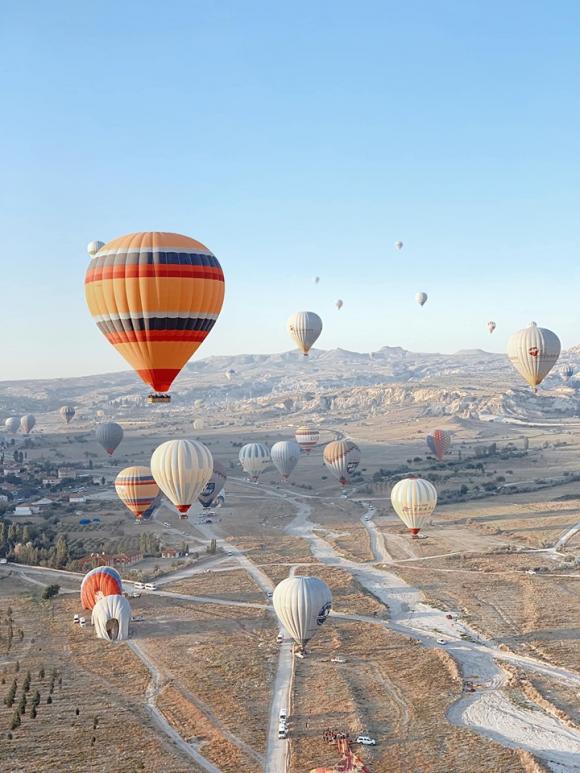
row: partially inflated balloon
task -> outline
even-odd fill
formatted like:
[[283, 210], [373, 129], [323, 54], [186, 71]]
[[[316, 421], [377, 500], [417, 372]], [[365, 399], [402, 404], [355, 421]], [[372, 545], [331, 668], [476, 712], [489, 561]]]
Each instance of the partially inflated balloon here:
[[435, 455], [440, 462], [451, 445], [451, 433], [444, 430], [435, 430], [432, 434], [427, 436], [427, 444], [430, 449]]
[[35, 416], [31, 414], [21, 416], [20, 424], [21, 428], [25, 434], [29, 434], [35, 425], [36, 421]]
[[275, 587], [272, 600], [275, 612], [280, 622], [302, 650], [307, 643], [317, 632], [326, 620], [330, 612], [332, 604], [332, 594], [327, 584], [318, 578], [303, 576], [293, 576], [283, 580]]
[[109, 595], [123, 595], [121, 575], [114, 568], [106, 566], [100, 566], [88, 572], [82, 580], [80, 592], [81, 604], [83, 609], [91, 610], [100, 599]]
[[271, 462], [270, 454], [266, 446], [260, 443], [250, 443], [245, 445], [240, 449], [239, 456], [239, 460], [243, 470], [249, 475], [252, 481], [257, 481], [260, 474], [268, 467]]
[[556, 363], [560, 354], [561, 346], [558, 336], [548, 329], [539, 327], [533, 321], [528, 327], [518, 331], [512, 335], [508, 342], [507, 353], [510, 360], [516, 369], [533, 389], [535, 391], [538, 386]]
[[59, 412], [61, 416], [65, 421], [67, 425], [69, 424], [74, 417], [76, 412], [74, 406], [70, 405], [66, 405], [61, 407]]
[[296, 466], [299, 460], [301, 452], [300, 447], [296, 442], [291, 441], [281, 441], [274, 444], [271, 449], [270, 453], [272, 462], [279, 472], [284, 480], [286, 481]]
[[214, 458], [212, 475], [199, 495], [198, 499], [204, 508], [209, 508], [214, 502], [220, 494], [224, 487], [227, 477], [226, 468], [222, 463]]
[[325, 448], [323, 454], [323, 459], [326, 466], [342, 485], [346, 485], [357, 468], [361, 458], [360, 448], [350, 439], [343, 439], [330, 442]]
[[85, 294], [89, 309], [106, 338], [129, 363], [146, 383], [158, 392], [167, 392], [175, 378], [212, 329], [221, 309], [224, 295], [224, 277], [219, 263], [213, 254], [200, 242], [178, 234], [158, 232], [131, 233], [102, 246], [90, 261], [85, 280]]
[[13, 416], [5, 419], [5, 427], [7, 431], [12, 434], [17, 433], [20, 428], [20, 417]]
[[496, 328], [496, 323], [493, 321], [489, 321], [487, 324], [488, 329], [490, 334], [492, 334]]
[[118, 497], [128, 509], [134, 514], [137, 519], [141, 518], [143, 514], [151, 505], [159, 493], [159, 489], [153, 477], [149, 467], [141, 466], [134, 466], [123, 469], [117, 476], [115, 482], [115, 487]]
[[302, 450], [309, 454], [312, 449], [316, 446], [319, 440], [320, 434], [319, 430], [314, 425], [303, 425], [296, 429], [295, 436], [296, 441]]
[[295, 313], [290, 317], [287, 323], [288, 332], [302, 353], [306, 356], [320, 335], [322, 328], [322, 321], [318, 315], [313, 312], [305, 311]]
[[112, 455], [123, 439], [124, 433], [122, 427], [118, 424], [114, 422], [106, 422], [98, 425], [95, 431], [97, 441], [109, 455]]
[[409, 529], [413, 536], [417, 535], [424, 524], [434, 511], [437, 503], [437, 493], [435, 487], [429, 481], [419, 478], [407, 478], [398, 482], [393, 488], [391, 494], [391, 503], [398, 516]]
[[151, 471], [158, 486], [184, 517], [211, 477], [213, 470], [213, 458], [208, 448], [200, 442], [179, 439], [165, 442], [156, 448], [151, 458]]
[[420, 306], [424, 305], [428, 299], [428, 297], [427, 293], [423, 292], [418, 292], [415, 297], [417, 302]]

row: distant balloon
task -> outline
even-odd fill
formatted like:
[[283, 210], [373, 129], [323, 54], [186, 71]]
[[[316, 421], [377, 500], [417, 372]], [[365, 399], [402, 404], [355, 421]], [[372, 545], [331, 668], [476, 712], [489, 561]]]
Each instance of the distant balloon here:
[[447, 431], [437, 429], [432, 434], [427, 436], [426, 440], [429, 448], [440, 462], [451, 445], [451, 433]]
[[12, 416], [5, 420], [5, 427], [7, 431], [12, 434], [16, 434], [20, 428], [20, 417], [16, 416]]
[[199, 410], [204, 404], [204, 400], [200, 399], [196, 399], [193, 404], [193, 407], [197, 410]]
[[250, 443], [245, 445], [240, 449], [239, 456], [239, 460], [243, 470], [249, 475], [252, 481], [256, 482], [259, 476], [271, 462], [270, 454], [266, 446], [260, 443]]
[[558, 336], [548, 329], [539, 327], [533, 321], [529, 326], [514, 333], [508, 341], [507, 352], [509, 358], [516, 369], [532, 388], [536, 392], [538, 386], [556, 363], [560, 354], [561, 346]]
[[224, 487], [227, 477], [226, 467], [219, 461], [215, 459], [213, 461], [213, 469], [212, 474], [198, 498], [198, 500], [204, 508], [209, 508], [219, 496]]
[[309, 424], [298, 427], [295, 433], [295, 437], [296, 441], [302, 450], [309, 454], [312, 449], [316, 446], [319, 440], [320, 434], [319, 430], [313, 425]]
[[100, 423], [96, 428], [95, 433], [97, 441], [109, 455], [112, 455], [123, 439], [124, 433], [122, 427], [118, 424], [114, 422]]
[[123, 591], [121, 575], [114, 568], [107, 566], [100, 566], [89, 571], [82, 580], [80, 591], [81, 604], [83, 609], [92, 610], [96, 603], [102, 598], [109, 595], [122, 595]]
[[98, 240], [90, 241], [87, 247], [87, 251], [90, 258], [94, 258], [97, 252], [104, 246], [104, 242]]
[[126, 235], [108, 242], [91, 258], [85, 278], [85, 294], [87, 305], [100, 331], [133, 368], [141, 378], [157, 392], [168, 392], [174, 380], [211, 331], [221, 310], [224, 294], [224, 276], [217, 258], [200, 242], [180, 234], [157, 232], [143, 232]]
[[562, 373], [561, 371], [562, 379], [566, 382], [567, 382], [571, 379], [574, 374], [574, 369], [570, 366], [566, 366], [568, 367], [563, 368]]
[[323, 327], [321, 318], [313, 312], [305, 311], [295, 313], [290, 317], [287, 323], [287, 329], [295, 343], [306, 357], [309, 351], [320, 335]]
[[149, 467], [141, 466], [134, 466], [123, 469], [117, 476], [115, 482], [115, 488], [120, 501], [139, 519], [148, 510], [159, 493], [159, 489], [153, 477]]
[[230, 368], [225, 371], [225, 375], [228, 381], [231, 381], [236, 374], [236, 372], [234, 369]]
[[427, 293], [423, 292], [418, 292], [415, 297], [417, 302], [420, 306], [424, 306], [424, 305], [428, 299], [428, 297]]
[[334, 440], [327, 444], [323, 453], [323, 459], [326, 466], [342, 485], [346, 485], [357, 468], [361, 458], [360, 448], [350, 439]]
[[496, 328], [496, 323], [493, 321], [489, 321], [487, 324], [488, 329], [490, 334], [492, 334]]
[[195, 431], [200, 431], [204, 429], [205, 427], [205, 422], [202, 418], [198, 418], [193, 421], [193, 427]]
[[320, 278], [321, 277], [317, 276], [313, 278], [314, 283], [317, 284], [320, 282]]
[[409, 529], [415, 538], [424, 524], [434, 511], [437, 503], [437, 493], [435, 487], [429, 481], [419, 478], [406, 478], [398, 482], [393, 488], [391, 494], [391, 503], [398, 516]]
[[211, 477], [213, 472], [213, 458], [208, 448], [200, 442], [180, 439], [165, 442], [156, 448], [151, 457], [151, 470], [154, 478], [159, 487], [181, 514], [184, 519], [193, 502], [197, 499]]
[[35, 416], [31, 414], [21, 416], [20, 423], [21, 428], [25, 434], [29, 434], [35, 425], [36, 421]]
[[341, 309], [343, 305], [343, 301], [340, 299], [339, 298], [336, 302], [336, 306], [339, 311]]
[[284, 480], [287, 480], [299, 461], [301, 452], [300, 447], [295, 441], [291, 440], [277, 442], [273, 445], [270, 452], [272, 462]]
[[395, 247], [398, 251], [402, 250], [403, 246], [404, 246], [403, 242], [399, 240], [400, 241], [396, 241], [394, 245]]
[[59, 412], [62, 417], [65, 421], [67, 425], [69, 424], [74, 417], [76, 412], [74, 406], [70, 405], [65, 405], [60, 408]]
[[330, 612], [332, 604], [332, 594], [325, 582], [316, 577], [298, 576], [291, 576], [281, 581], [274, 590], [272, 600], [275, 612], [280, 622], [302, 650], [325, 622]]

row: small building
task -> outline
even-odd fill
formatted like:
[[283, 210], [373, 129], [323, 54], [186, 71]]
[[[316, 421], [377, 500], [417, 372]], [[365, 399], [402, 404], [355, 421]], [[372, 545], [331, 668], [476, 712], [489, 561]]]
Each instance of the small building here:
[[35, 506], [31, 505], [17, 505], [14, 509], [14, 516], [29, 516], [34, 515], [39, 513], [39, 508]]
[[85, 496], [70, 496], [69, 499], [69, 503], [72, 504], [82, 504], [86, 503], [87, 500]]
[[33, 506], [38, 508], [40, 512], [44, 511], [51, 507], [55, 503], [52, 499], [44, 497], [34, 503], [33, 502]]
[[178, 557], [179, 554], [177, 550], [173, 548], [167, 547], [161, 549], [161, 557], [165, 559], [169, 559]]

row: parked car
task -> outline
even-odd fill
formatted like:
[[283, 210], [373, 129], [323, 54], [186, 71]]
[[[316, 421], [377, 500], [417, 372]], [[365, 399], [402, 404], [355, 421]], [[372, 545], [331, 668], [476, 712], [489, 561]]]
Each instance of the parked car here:
[[287, 718], [287, 710], [284, 708], [283, 707], [280, 711], [279, 715], [279, 719], [282, 723], [282, 721], [286, 722]]
[[283, 635], [280, 633], [278, 633], [276, 640], [278, 644], [282, 644], [283, 642]]
[[369, 736], [358, 736], [356, 740], [356, 742], [361, 744], [364, 745], [376, 745], [376, 740], [372, 738]]
[[79, 622], [79, 614], [74, 614], [73, 620], [73, 624], [74, 623], [78, 624]]
[[347, 662], [345, 658], [338, 656], [334, 657], [332, 657], [331, 660], [332, 663], [337, 663], [342, 664]]
[[447, 641], [441, 638], [436, 640], [439, 645], [446, 645], [447, 643]]
[[155, 584], [151, 583], [146, 583], [144, 587], [146, 590], [153, 591], [157, 590], [157, 586]]
[[137, 589], [144, 589], [145, 586], [144, 583], [140, 582], [135, 582], [134, 584], [134, 588]]

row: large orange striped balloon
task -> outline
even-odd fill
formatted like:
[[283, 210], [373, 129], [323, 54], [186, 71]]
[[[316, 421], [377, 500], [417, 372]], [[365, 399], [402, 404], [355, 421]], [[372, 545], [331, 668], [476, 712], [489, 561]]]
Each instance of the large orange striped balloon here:
[[137, 519], [140, 519], [145, 511], [149, 508], [159, 493], [159, 489], [153, 477], [149, 467], [141, 466], [134, 466], [123, 469], [117, 476], [115, 482], [116, 491], [120, 499], [127, 508], [134, 514]]
[[85, 295], [89, 309], [99, 328], [107, 339], [147, 383], [157, 392], [167, 392], [175, 378], [212, 329], [222, 307], [224, 294], [224, 276], [218, 260], [203, 244], [186, 236], [161, 232], [140, 232], [118, 238], [102, 246], [91, 259], [85, 279]]

